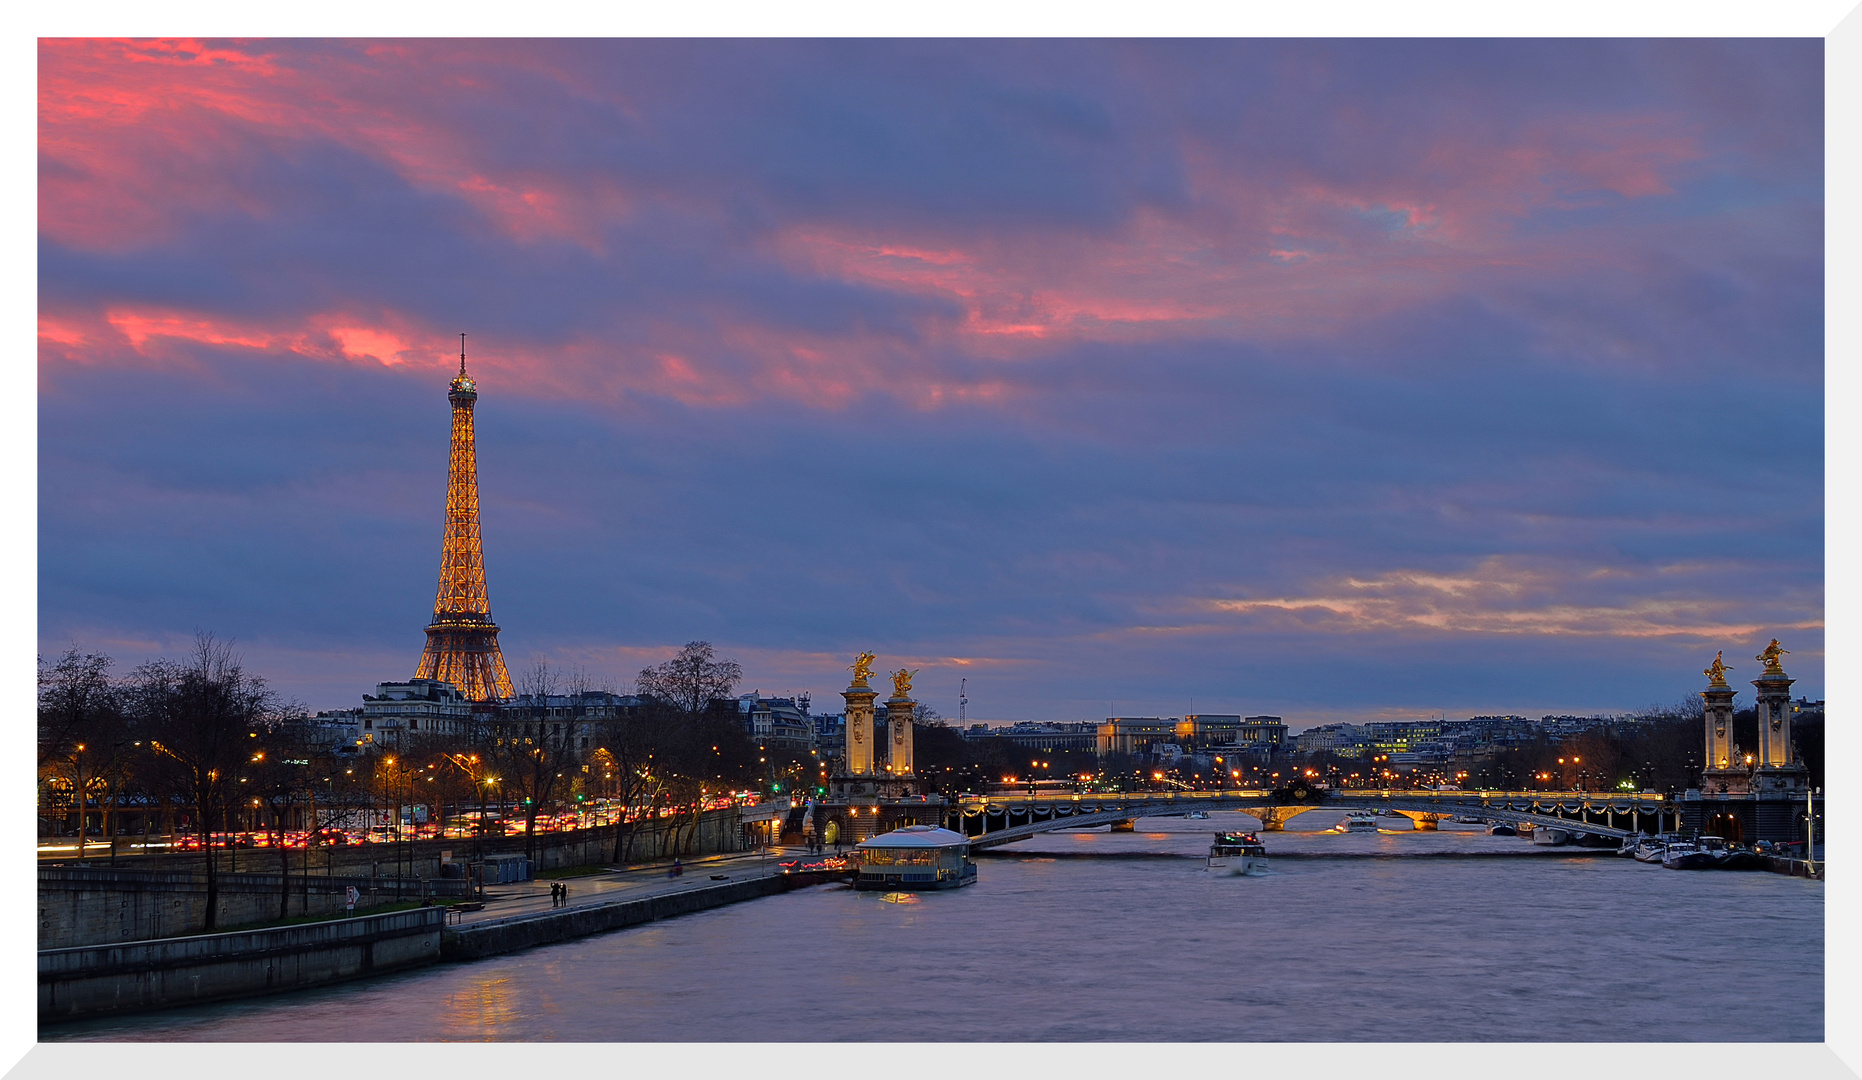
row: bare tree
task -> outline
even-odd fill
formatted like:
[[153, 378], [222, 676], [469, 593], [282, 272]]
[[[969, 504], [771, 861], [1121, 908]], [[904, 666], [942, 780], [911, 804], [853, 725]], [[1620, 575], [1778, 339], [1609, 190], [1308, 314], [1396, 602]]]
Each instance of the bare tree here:
[[96, 793], [100, 828], [107, 838], [114, 830], [112, 810], [121, 795], [131, 743], [120, 691], [110, 677], [111, 658], [101, 654], [81, 653], [74, 645], [50, 665], [40, 656], [38, 668], [38, 760], [41, 776], [68, 791], [76, 813], [79, 859], [85, 858], [89, 827], [89, 804]]
[[38, 662], [38, 760], [41, 765], [70, 755], [77, 744], [85, 741], [95, 727], [120, 715], [118, 695], [109, 675], [112, 659], [106, 655], [82, 653], [74, 645], [50, 665], [42, 655]]
[[537, 660], [518, 678], [516, 708], [499, 725], [499, 733], [491, 740], [491, 751], [505, 782], [505, 790], [521, 796], [526, 822], [526, 856], [534, 861], [536, 852], [536, 819], [563, 788], [577, 766], [573, 719], [566, 722], [562, 716], [551, 716], [551, 700], [558, 687], [558, 677], [544, 660]]
[[675, 715], [668, 705], [651, 701], [643, 707], [615, 717], [606, 724], [601, 747], [607, 760], [603, 763], [610, 773], [616, 798], [620, 805], [614, 824], [615, 829], [612, 861], [619, 863], [631, 859], [634, 839], [641, 822], [650, 824], [664, 797], [666, 788], [664, 770], [659, 768], [658, 752], [675, 724]]
[[148, 736], [148, 741], [169, 788], [191, 804], [202, 843], [206, 872], [205, 933], [215, 929], [218, 894], [217, 864], [212, 843], [214, 817], [224, 809], [239, 770], [248, 763], [255, 748], [255, 740], [278, 724], [280, 701], [261, 678], [247, 673], [227, 645], [204, 633], [197, 637], [194, 653], [186, 662], [154, 661], [137, 668], [131, 687], [132, 711]]
[[[279, 918], [289, 916], [290, 878], [290, 848], [285, 842], [285, 834], [292, 823], [293, 812], [302, 807], [314, 807], [315, 792], [311, 780], [311, 765], [316, 752], [310, 744], [302, 711], [294, 708], [280, 722], [261, 735], [243, 772], [248, 781], [243, 795], [256, 801], [265, 810], [273, 845], [278, 854], [281, 882]], [[314, 809], [308, 816], [314, 830]]]
[[689, 717], [702, 713], [714, 699], [730, 697], [733, 689], [742, 676], [741, 667], [733, 661], [717, 659], [710, 642], [694, 641], [685, 645], [673, 659], [640, 672], [636, 680], [637, 690], [643, 696], [649, 696], [674, 707]]

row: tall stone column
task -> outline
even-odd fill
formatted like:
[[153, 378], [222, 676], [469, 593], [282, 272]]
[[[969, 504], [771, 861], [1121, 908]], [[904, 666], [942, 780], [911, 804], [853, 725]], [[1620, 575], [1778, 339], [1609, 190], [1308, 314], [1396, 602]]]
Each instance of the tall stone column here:
[[1704, 701], [1705, 751], [1702, 790], [1710, 794], [1744, 793], [1747, 783], [1747, 773], [1733, 758], [1733, 700], [1737, 692], [1724, 680], [1725, 671], [1732, 670], [1725, 665], [1719, 653], [1713, 663], [1703, 673], [1711, 679], [1708, 688], [1700, 694]]
[[908, 697], [896, 696], [888, 700], [887, 705], [890, 742], [889, 748], [890, 762], [888, 772], [893, 777], [913, 777], [913, 727], [912, 718], [916, 702]]
[[1781, 668], [1781, 656], [1788, 653], [1773, 639], [1767, 649], [1756, 658], [1766, 665], [1759, 678], [1752, 681], [1756, 691], [1756, 711], [1759, 731], [1758, 790], [1763, 793], [1800, 792], [1808, 781], [1806, 769], [1795, 760], [1791, 750], [1791, 706], [1789, 690], [1794, 681]]
[[871, 776], [874, 771], [875, 701], [877, 692], [864, 684], [864, 680], [857, 681], [841, 694], [845, 700], [846, 758], [846, 774], [850, 776]]

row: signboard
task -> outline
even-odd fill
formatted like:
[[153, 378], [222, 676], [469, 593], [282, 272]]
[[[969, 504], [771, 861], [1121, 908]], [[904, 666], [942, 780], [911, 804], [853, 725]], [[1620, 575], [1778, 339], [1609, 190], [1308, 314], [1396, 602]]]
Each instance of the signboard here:
[[353, 911], [359, 899], [359, 893], [358, 888], [352, 885], [345, 888], [346, 910]]

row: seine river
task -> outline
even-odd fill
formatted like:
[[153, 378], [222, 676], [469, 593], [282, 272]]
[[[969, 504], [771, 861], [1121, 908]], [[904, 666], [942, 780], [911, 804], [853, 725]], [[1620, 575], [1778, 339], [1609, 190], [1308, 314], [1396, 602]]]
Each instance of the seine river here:
[[41, 1030], [41, 1039], [391, 1041], [938, 1041], [1822, 1041], [1824, 886], [1768, 873], [1678, 872], [1607, 855], [1583, 856], [1481, 833], [1320, 833], [1339, 815], [1318, 810], [1294, 819], [1285, 833], [1266, 834], [1273, 870], [1256, 878], [1212, 878], [1201, 866], [1212, 830], [1251, 827], [1242, 815], [1140, 820], [1137, 833], [1056, 833], [981, 856], [978, 886], [895, 901], [827, 885], [477, 963], [446, 965], [326, 990]]

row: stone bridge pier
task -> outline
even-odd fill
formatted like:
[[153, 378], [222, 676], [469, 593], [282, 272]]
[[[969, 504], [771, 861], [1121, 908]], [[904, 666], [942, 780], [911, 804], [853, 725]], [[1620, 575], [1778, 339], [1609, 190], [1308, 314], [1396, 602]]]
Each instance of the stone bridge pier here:
[[1296, 815], [1313, 808], [1309, 806], [1271, 806], [1247, 808], [1244, 812], [1260, 820], [1260, 831], [1271, 832], [1283, 831], [1285, 822]]

